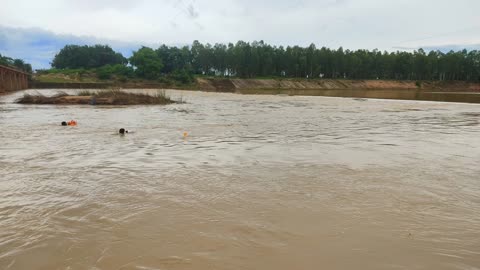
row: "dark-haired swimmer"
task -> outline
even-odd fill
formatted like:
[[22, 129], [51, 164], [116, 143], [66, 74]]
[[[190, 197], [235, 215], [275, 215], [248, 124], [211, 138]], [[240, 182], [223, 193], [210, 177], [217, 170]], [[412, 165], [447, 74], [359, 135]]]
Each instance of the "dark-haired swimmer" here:
[[128, 133], [135, 133], [132, 131], [130, 131], [123, 128], [122, 127], [119, 131], [119, 134], [124, 135]]

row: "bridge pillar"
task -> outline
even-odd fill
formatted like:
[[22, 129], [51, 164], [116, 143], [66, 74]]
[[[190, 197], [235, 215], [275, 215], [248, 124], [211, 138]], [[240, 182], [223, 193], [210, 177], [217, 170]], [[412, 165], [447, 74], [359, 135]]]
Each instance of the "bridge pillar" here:
[[7, 90], [5, 88], [5, 84], [4, 75], [5, 71], [4, 70], [0, 68], [0, 92], [3, 91]]
[[6, 74], [8, 79], [8, 85], [7, 90], [9, 91], [14, 90], [14, 86], [13, 77], [10, 71], [9, 70]]
[[28, 83], [29, 83], [28, 75], [27, 74], [23, 74], [23, 78], [24, 84], [22, 88], [23, 89], [28, 89], [29, 87]]

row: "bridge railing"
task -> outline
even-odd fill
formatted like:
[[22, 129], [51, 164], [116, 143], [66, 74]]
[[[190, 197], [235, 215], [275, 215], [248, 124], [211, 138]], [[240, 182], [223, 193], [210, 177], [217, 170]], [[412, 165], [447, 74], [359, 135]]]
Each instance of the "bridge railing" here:
[[29, 78], [30, 74], [25, 72], [8, 66], [0, 65], [0, 92], [5, 92], [26, 89], [29, 87]]

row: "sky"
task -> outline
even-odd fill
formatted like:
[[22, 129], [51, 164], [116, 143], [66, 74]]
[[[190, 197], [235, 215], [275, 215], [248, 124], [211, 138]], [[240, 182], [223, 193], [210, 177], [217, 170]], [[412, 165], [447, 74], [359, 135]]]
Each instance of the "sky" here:
[[0, 0], [0, 54], [24, 59], [36, 68], [47, 68], [54, 55], [66, 44], [107, 44], [127, 56], [142, 45], [154, 47], [164, 44], [175, 46], [191, 44], [195, 40], [207, 43], [263, 40], [272, 45], [294, 45], [307, 46], [312, 43], [319, 47], [337, 48], [341, 46], [346, 49], [414, 50], [421, 47], [427, 50], [480, 49], [480, 1], [475, 0], [268, 0], [62, 0]]

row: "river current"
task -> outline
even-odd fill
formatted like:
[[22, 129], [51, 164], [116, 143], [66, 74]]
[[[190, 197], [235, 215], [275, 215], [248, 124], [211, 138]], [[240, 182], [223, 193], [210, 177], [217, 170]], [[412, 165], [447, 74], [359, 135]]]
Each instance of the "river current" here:
[[[0, 97], [0, 269], [276, 269], [480, 269], [480, 106], [473, 104], [317, 97], [261, 96], [179, 91], [167, 91], [169, 95], [187, 103], [162, 106], [95, 106], [21, 105], [13, 103], [23, 92]], [[79, 123], [77, 127], [62, 127], [59, 123], [73, 119]], [[121, 127], [135, 131], [122, 137], [116, 133]], [[56, 90], [37, 90], [50, 95]]]

